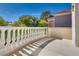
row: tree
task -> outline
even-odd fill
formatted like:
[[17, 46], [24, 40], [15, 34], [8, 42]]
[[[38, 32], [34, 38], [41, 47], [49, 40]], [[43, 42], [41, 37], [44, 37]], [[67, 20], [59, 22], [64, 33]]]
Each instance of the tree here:
[[20, 21], [15, 21], [17, 22], [13, 22], [15, 23], [11, 26], [23, 27], [26, 25], [24, 24]]
[[41, 27], [47, 27], [48, 26], [48, 22], [47, 22], [44, 20], [40, 20], [38, 26]]
[[24, 24], [29, 27], [36, 26], [36, 18], [32, 16], [26, 15], [22, 16], [19, 18], [19, 22], [20, 20], [22, 23], [23, 24]]
[[40, 17], [40, 19], [46, 20], [46, 22], [49, 17], [54, 17], [54, 15], [52, 15], [50, 11], [46, 11], [42, 13]]
[[47, 20], [47, 19], [51, 14], [51, 12], [50, 11], [46, 11], [42, 13], [40, 17], [40, 19]]
[[39, 24], [40, 20], [37, 20], [36, 23], [36, 27], [39, 27]]
[[8, 24], [7, 20], [6, 22], [0, 15], [0, 26], [7, 26]]

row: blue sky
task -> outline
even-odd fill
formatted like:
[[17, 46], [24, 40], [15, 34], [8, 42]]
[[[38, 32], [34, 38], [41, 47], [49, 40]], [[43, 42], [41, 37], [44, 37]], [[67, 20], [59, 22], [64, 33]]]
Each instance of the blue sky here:
[[52, 14], [55, 14], [57, 12], [71, 9], [71, 4], [69, 3], [5, 3], [7, 4], [3, 3], [1, 4], [0, 2], [0, 16], [2, 16], [5, 20], [10, 21], [14, 21], [18, 20], [21, 15], [31, 15], [36, 17], [40, 17], [41, 13], [48, 10], [52, 12]]

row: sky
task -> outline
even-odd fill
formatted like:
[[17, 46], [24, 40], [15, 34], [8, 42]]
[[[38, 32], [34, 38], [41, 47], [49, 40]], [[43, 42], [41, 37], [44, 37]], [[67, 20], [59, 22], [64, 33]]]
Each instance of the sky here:
[[25, 15], [31, 15], [37, 17], [37, 18], [40, 17], [41, 13], [49, 10], [49, 12], [50, 10], [52, 14], [55, 14], [57, 12], [63, 11], [71, 9], [71, 4], [69, 3], [0, 3], [0, 16], [2, 16], [6, 21], [10, 21], [13, 22], [18, 20], [20, 16]]

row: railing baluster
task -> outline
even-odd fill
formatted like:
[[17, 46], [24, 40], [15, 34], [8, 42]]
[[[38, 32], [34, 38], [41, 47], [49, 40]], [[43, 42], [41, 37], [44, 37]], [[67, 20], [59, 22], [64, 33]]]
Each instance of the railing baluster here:
[[7, 39], [7, 44], [9, 45], [11, 41], [11, 30], [8, 30]]
[[17, 41], [21, 40], [20, 39], [20, 31], [21, 30], [17, 29]]
[[29, 39], [30, 34], [29, 36], [30, 32], [29, 31], [30, 31], [28, 27], [28, 34], [27, 33]]
[[4, 47], [5, 41], [5, 30], [1, 30], [1, 38], [0, 43], [0, 47]]
[[28, 29], [25, 30], [26, 34], [26, 40], [28, 37]]
[[26, 40], [27, 33], [26, 32], [26, 28], [25, 30], [24, 33], [25, 31], [24, 39]]
[[30, 37], [30, 27], [29, 29], [29, 39]]
[[23, 29], [20, 30], [22, 30], [21, 33], [21, 40], [23, 40]]
[[30, 29], [30, 37], [32, 37], [32, 29]]
[[36, 31], [36, 40], [38, 36], [37, 28]]
[[31, 35], [33, 38], [33, 28], [31, 31]]
[[15, 29], [13, 29], [13, 33], [12, 40], [13, 42], [11, 43], [14, 43], [16, 38], [15, 37]]

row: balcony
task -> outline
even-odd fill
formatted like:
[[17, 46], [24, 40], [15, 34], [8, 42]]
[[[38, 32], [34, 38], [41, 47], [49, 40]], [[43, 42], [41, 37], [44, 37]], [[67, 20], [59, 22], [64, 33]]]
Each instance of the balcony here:
[[[60, 27], [62, 28], [58, 27], [57, 28], [43, 27], [0, 27], [0, 55], [16, 56], [32, 56], [41, 55], [45, 55], [47, 54], [43, 54], [43, 53], [47, 51], [48, 52], [52, 51], [51, 52], [53, 53], [54, 50], [49, 50], [48, 49], [49, 48], [50, 49], [54, 48], [53, 45], [59, 45], [58, 48], [63, 43], [62, 41], [64, 40], [62, 39], [66, 39], [68, 41], [63, 44], [64, 47], [64, 44], [68, 42], [69, 41], [71, 41], [72, 37], [71, 39], [72, 35], [72, 30], [70, 27], [68, 28], [69, 27], [65, 28]], [[61, 44], [57, 43], [56, 41], [62, 42]], [[54, 54], [47, 53], [50, 55], [54, 55]], [[47, 47], [49, 47], [47, 48], [46, 47]], [[43, 51], [44, 49], [44, 52]], [[61, 56], [61, 53], [60, 54]]]
[[47, 27], [0, 27], [0, 55], [5, 56], [64, 56], [62, 55], [67, 56], [73, 56], [71, 55], [76, 56], [78, 56], [79, 54], [79, 48], [74, 46], [75, 45], [71, 42], [73, 41], [72, 38], [72, 28], [68, 27], [63, 27], [65, 28], [61, 27], [54, 27], [56, 28], [52, 27], [53, 28]]

